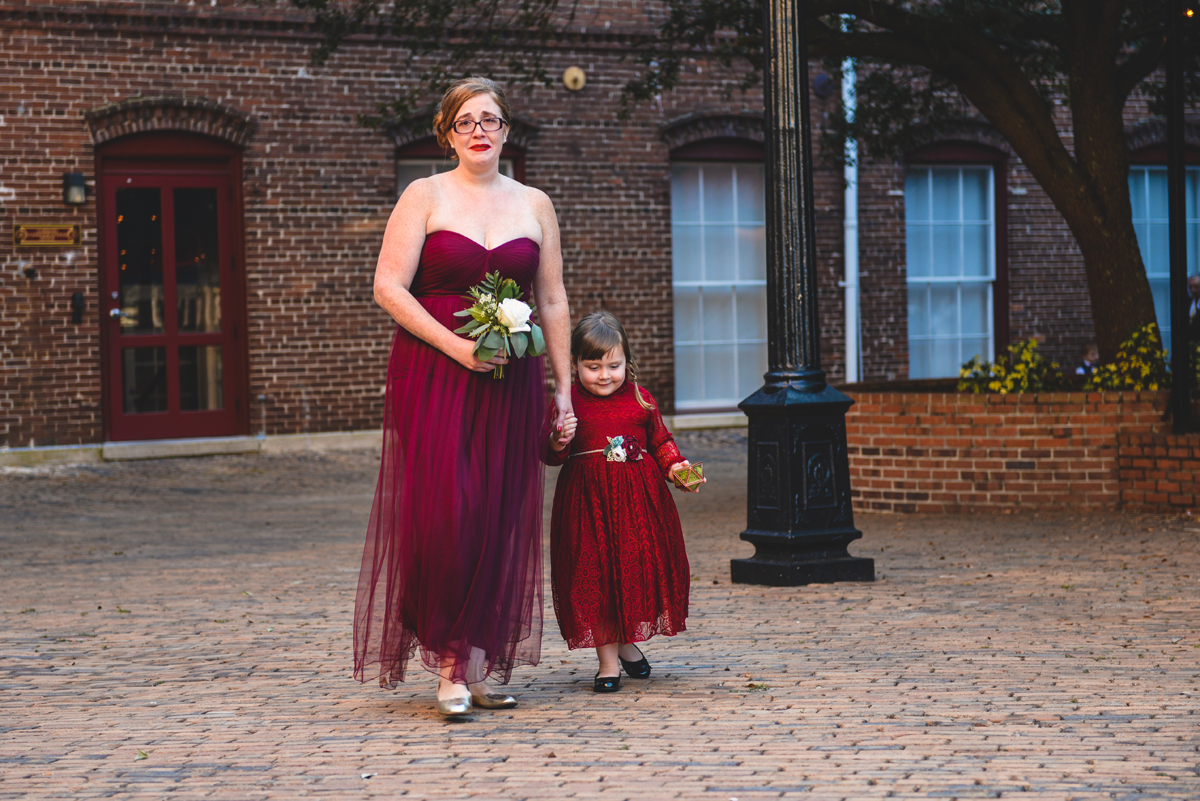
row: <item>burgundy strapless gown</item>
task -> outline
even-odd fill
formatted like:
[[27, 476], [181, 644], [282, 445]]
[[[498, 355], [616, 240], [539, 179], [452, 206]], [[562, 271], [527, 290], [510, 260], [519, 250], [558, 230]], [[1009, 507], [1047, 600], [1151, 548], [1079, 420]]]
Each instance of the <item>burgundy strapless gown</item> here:
[[[397, 326], [388, 366], [382, 463], [361, 566], [354, 619], [354, 675], [360, 682], [377, 677], [390, 687], [404, 679], [407, 662], [420, 646], [423, 665], [435, 674], [446, 657], [457, 662], [454, 679], [477, 682], [486, 676], [507, 683], [514, 665], [538, 663], [542, 628], [541, 524], [544, 469], [539, 458], [539, 441], [547, 407], [542, 357], [510, 360], [502, 379], [470, 370]], [[490, 250], [453, 231], [437, 231], [427, 237], [410, 291], [438, 322], [453, 330], [465, 322], [452, 314], [471, 305], [465, 292], [494, 270], [517, 281], [528, 299], [541, 254], [538, 245], [528, 238], [514, 239]]]

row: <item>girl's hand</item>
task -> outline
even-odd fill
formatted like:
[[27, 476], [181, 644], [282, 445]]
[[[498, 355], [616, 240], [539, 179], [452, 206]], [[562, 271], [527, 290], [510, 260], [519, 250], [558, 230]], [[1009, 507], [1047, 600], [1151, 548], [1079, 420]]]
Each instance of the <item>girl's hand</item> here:
[[495, 367], [509, 363], [505, 356], [499, 354], [486, 361], [479, 360], [474, 353], [474, 341], [459, 337], [458, 342], [453, 345], [453, 350], [447, 354], [466, 369], [476, 372], [492, 371]]
[[551, 433], [551, 447], [557, 452], [561, 452], [572, 440], [575, 434], [577, 425], [577, 419], [573, 413], [568, 410], [565, 422], [561, 430], [557, 430]]
[[[683, 469], [691, 466], [690, 461], [686, 459], [670, 466], [669, 473], [672, 477], [678, 472]], [[707, 478], [701, 478], [700, 484], [707, 483]], [[680, 488], [676, 484], [676, 487], [682, 491], [687, 491]], [[698, 486], [697, 488], [692, 491], [698, 491]]]

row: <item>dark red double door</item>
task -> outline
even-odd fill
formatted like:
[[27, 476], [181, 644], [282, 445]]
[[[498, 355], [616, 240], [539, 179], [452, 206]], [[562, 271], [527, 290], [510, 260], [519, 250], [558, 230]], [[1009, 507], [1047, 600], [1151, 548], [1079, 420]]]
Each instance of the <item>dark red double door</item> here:
[[241, 245], [236, 186], [238, 159], [222, 145], [184, 135], [153, 137], [102, 153], [98, 197], [100, 211], [105, 400], [108, 439], [114, 441], [226, 436], [246, 432], [244, 346], [244, 280], [236, 268]]

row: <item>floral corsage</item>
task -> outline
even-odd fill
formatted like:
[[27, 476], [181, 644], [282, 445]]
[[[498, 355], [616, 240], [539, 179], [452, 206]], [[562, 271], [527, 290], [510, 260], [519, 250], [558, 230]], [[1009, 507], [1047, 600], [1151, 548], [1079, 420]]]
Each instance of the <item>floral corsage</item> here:
[[642, 450], [637, 440], [633, 437], [617, 436], [607, 438], [609, 444], [602, 450], [607, 461], [616, 462], [634, 461], [640, 459], [642, 455]]

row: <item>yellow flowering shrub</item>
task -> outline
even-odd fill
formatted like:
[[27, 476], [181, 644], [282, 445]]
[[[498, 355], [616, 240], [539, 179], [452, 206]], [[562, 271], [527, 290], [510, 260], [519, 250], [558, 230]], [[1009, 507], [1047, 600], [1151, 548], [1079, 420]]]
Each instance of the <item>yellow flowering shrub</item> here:
[[1100, 365], [1084, 384], [1084, 390], [1164, 390], [1170, 388], [1171, 382], [1167, 353], [1163, 348], [1162, 338], [1156, 323], [1151, 323], [1134, 331], [1122, 344], [1112, 363]]
[[1048, 360], [1037, 352], [1038, 341], [1033, 338], [1008, 345], [1008, 355], [999, 357], [994, 363], [986, 361], [982, 356], [977, 356], [965, 363], [960, 370], [957, 391], [978, 394], [1004, 394], [1026, 392], [1053, 391], [1065, 389], [1068, 385], [1057, 363]]

